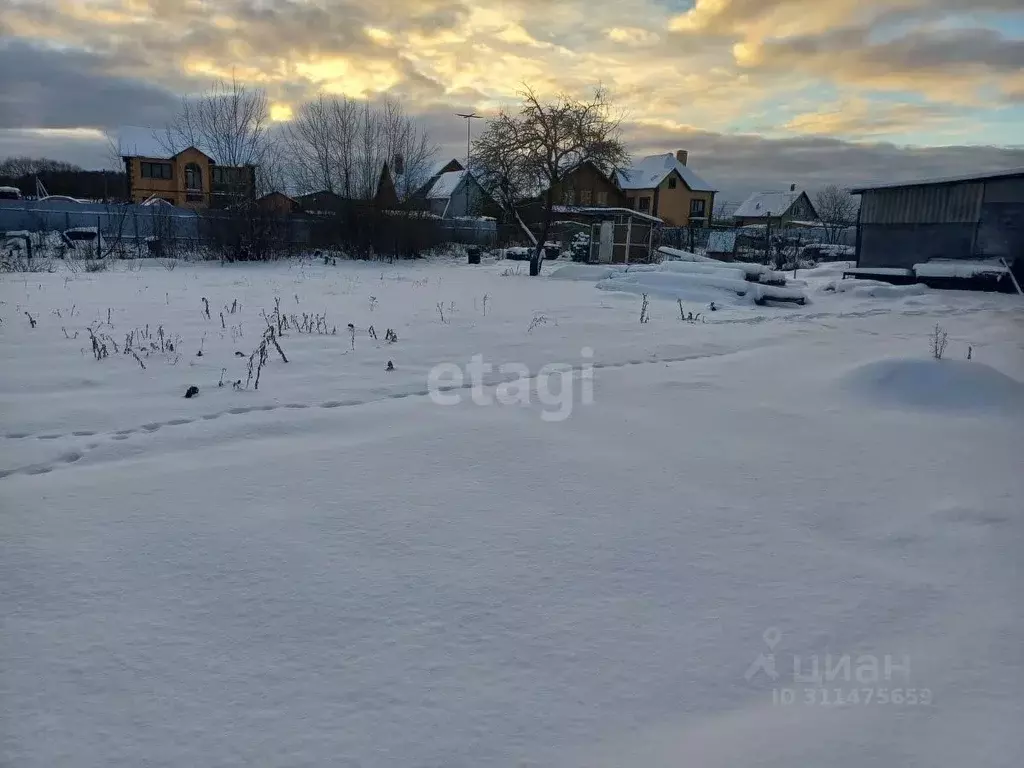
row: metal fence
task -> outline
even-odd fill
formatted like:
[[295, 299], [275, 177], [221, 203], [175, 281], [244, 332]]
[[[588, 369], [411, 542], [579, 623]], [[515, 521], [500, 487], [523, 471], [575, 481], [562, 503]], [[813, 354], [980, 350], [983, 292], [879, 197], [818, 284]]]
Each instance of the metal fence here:
[[195, 212], [164, 205], [149, 205], [82, 203], [46, 200], [0, 200], [0, 233], [16, 231], [40, 232], [63, 231], [85, 228], [95, 229], [107, 241], [141, 244], [156, 240], [185, 247], [197, 244], [201, 241], [200, 218]]
[[253, 208], [245, 212], [210, 210], [201, 213], [168, 205], [78, 203], [70, 200], [0, 200], [0, 232], [61, 232], [81, 228], [95, 229], [114, 252], [134, 250], [137, 254], [156, 253], [169, 255], [195, 248], [239, 248], [242, 240], [267, 240], [271, 251], [281, 252], [313, 248], [351, 249], [356, 253], [391, 253], [395, 255], [411, 255], [447, 242], [494, 248], [502, 244], [502, 230], [493, 219], [472, 218], [440, 219], [407, 212], [385, 212], [366, 206], [353, 206], [330, 216], [278, 215]]

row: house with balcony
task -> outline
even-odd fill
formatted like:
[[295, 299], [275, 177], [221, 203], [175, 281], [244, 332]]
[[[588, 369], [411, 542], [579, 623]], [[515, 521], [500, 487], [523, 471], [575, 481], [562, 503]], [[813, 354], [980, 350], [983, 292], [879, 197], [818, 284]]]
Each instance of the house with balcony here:
[[659, 218], [668, 226], [682, 227], [691, 226], [706, 227], [710, 222], [717, 190], [687, 165], [688, 151], [680, 150], [674, 154], [670, 153], [647, 156], [633, 166], [617, 173], [616, 180], [626, 199], [626, 206], [639, 212]]
[[128, 198], [135, 203], [143, 203], [149, 200], [160, 199], [177, 206], [196, 209], [223, 208], [243, 200], [253, 200], [256, 183], [256, 167], [252, 165], [234, 166], [218, 164], [214, 158], [194, 146], [190, 146], [170, 157], [135, 154], [123, 156], [128, 187]]

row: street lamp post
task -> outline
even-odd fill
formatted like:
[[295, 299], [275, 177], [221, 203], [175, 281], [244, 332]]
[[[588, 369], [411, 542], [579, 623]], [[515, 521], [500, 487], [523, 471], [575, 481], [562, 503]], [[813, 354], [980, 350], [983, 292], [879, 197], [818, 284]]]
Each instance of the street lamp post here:
[[469, 175], [469, 171], [471, 148], [471, 125], [473, 119], [483, 119], [482, 116], [472, 113], [455, 113], [457, 116], [466, 120], [467, 128], [467, 145], [466, 164], [463, 181], [465, 188], [465, 198], [466, 202], [465, 209], [465, 215], [469, 216], [470, 206]]

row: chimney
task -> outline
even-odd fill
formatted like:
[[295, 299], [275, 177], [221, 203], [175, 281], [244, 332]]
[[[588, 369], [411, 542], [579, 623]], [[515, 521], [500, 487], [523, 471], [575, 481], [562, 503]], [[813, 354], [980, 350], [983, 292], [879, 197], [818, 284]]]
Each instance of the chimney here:
[[688, 152], [685, 150], [678, 150], [676, 153], [676, 158], [679, 163], [685, 166], [687, 163]]
[[796, 185], [794, 182], [792, 185], [791, 183], [790, 190], [791, 192], [795, 192], [796, 190]]

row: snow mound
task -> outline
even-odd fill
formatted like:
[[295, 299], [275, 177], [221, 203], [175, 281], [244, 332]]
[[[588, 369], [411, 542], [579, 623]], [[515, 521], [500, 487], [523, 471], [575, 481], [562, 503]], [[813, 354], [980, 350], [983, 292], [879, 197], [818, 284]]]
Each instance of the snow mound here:
[[589, 282], [596, 282], [611, 277], [618, 270], [608, 266], [572, 263], [564, 266], [552, 272], [549, 277], [554, 279]]
[[644, 272], [618, 273], [597, 283], [597, 289], [641, 294], [645, 293], [661, 298], [708, 303], [712, 301], [740, 305], [750, 305], [760, 294], [755, 294], [756, 286], [743, 280], [704, 275], [646, 271]]
[[689, 274], [711, 275], [739, 280], [746, 280], [745, 270], [734, 268], [707, 263], [684, 261], [665, 261], [660, 266], [662, 271]]
[[659, 298], [707, 303], [714, 301], [723, 305], [746, 306], [768, 302], [794, 302], [802, 304], [806, 302], [804, 291], [798, 287], [786, 287], [750, 282], [742, 269], [730, 269], [702, 263], [672, 262], [658, 265], [603, 265], [569, 264], [551, 273], [552, 279], [579, 281], [594, 281], [599, 290], [644, 294]]
[[847, 391], [856, 397], [880, 405], [946, 411], [1024, 408], [1024, 384], [985, 364], [963, 360], [945, 360], [892, 358], [877, 361], [857, 367], [845, 374], [843, 384]]

